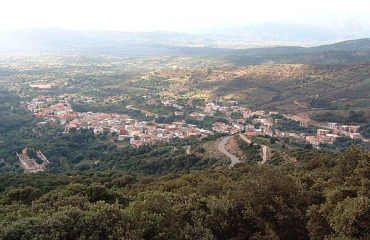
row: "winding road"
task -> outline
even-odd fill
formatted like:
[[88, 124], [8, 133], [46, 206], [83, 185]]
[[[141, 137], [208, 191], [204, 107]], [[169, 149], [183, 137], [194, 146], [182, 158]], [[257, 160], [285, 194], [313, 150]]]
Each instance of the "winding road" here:
[[231, 159], [231, 163], [230, 166], [233, 167], [234, 167], [235, 164], [238, 163], [238, 158], [233, 155], [226, 150], [225, 147], [225, 146], [227, 143], [233, 136], [228, 136], [224, 138], [223, 138], [219, 145], [218, 146], [219, 151], [220, 151]]

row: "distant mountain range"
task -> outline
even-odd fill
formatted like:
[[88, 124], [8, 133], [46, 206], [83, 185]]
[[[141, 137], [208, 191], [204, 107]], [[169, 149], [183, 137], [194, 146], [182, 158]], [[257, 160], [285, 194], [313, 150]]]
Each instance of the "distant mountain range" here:
[[310, 53], [328, 51], [354, 51], [352, 52], [366, 51], [370, 50], [370, 38], [365, 38], [363, 39], [349, 40], [331, 44], [323, 45], [315, 47], [306, 47], [290, 46], [268, 47], [254, 48], [234, 51], [234, 53], [241, 55], [250, 55], [273, 54], [289, 54], [306, 53]]
[[[116, 54], [134, 56], [173, 55], [221, 55], [225, 54], [246, 55], [257, 55], [292, 54], [307, 53], [327, 51], [365, 51], [370, 50], [370, 38], [346, 41], [314, 47], [290, 46], [282, 46], [272, 47], [277, 44], [276, 40], [280, 40], [284, 39], [288, 41], [292, 39], [293, 33], [296, 30], [294, 41], [303, 43], [315, 38], [315, 36], [321, 36], [321, 41], [326, 42], [333, 33], [320, 31], [316, 32], [317, 28], [312, 28], [306, 32], [306, 28], [295, 26], [290, 26], [289, 31], [287, 26], [275, 25], [264, 25], [259, 28], [244, 28], [236, 34], [237, 29], [222, 32], [218, 34], [194, 34], [170, 32], [126, 32], [104, 31], [83, 31], [69, 30], [54, 28], [46, 28], [6, 31], [0, 32], [0, 52], [39, 53], [73, 53]], [[252, 41], [255, 35], [259, 37]], [[235, 49], [236, 47], [245, 49]], [[343, 37], [347, 36], [343, 33]], [[319, 41], [319, 37], [315, 39]], [[257, 48], [254, 46], [261, 46]]]
[[370, 38], [370, 26], [369, 26], [354, 22], [355, 23], [342, 23], [327, 25], [292, 24], [280, 24], [270, 23], [254, 25], [249, 25], [236, 27], [218, 28], [211, 30], [205, 31], [209, 34], [236, 36], [240, 39], [248, 40], [261, 41], [265, 42], [270, 41], [292, 43], [304, 43], [308, 44], [311, 43], [336, 42], [346, 40], [364, 38]]

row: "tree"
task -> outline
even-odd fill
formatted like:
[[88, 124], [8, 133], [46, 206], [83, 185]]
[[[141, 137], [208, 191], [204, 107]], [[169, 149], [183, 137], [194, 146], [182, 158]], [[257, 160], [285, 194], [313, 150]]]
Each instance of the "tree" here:
[[27, 155], [31, 158], [36, 159], [37, 157], [36, 151], [32, 148], [27, 148]]
[[24, 188], [11, 189], [8, 193], [6, 197], [7, 201], [11, 203], [14, 202], [18, 201], [30, 205], [32, 202], [33, 201], [37, 199], [41, 196], [41, 191], [38, 189], [28, 186]]

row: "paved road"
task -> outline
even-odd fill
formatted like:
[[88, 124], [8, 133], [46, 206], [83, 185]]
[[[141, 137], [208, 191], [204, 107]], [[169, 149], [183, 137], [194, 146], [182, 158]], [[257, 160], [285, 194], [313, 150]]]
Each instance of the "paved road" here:
[[228, 136], [224, 138], [223, 138], [219, 145], [218, 146], [219, 151], [220, 151], [231, 159], [231, 165], [229, 166], [234, 167], [234, 165], [238, 162], [238, 158], [233, 155], [226, 150], [225, 147], [226, 143], [234, 136]]

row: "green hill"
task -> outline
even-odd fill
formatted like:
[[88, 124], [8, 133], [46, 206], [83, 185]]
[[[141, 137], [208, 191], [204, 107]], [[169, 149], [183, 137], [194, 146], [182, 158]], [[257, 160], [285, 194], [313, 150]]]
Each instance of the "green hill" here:
[[172, 81], [169, 81], [168, 91], [164, 91], [162, 94], [175, 97], [196, 97], [209, 99], [213, 99], [217, 98], [222, 101], [233, 99], [238, 101], [242, 104], [250, 107], [268, 109], [279, 108], [289, 111], [301, 108], [295, 101], [305, 106], [310, 107], [309, 103], [312, 98], [326, 99], [332, 108], [343, 108], [343, 103], [365, 106], [370, 101], [369, 97], [370, 87], [370, 63], [353, 64], [310, 65], [304, 64], [264, 64], [256, 66], [252, 66], [236, 68], [213, 68], [206, 72], [203, 70], [183, 70], [171, 72], [163, 74], [158, 73], [158, 77], [171, 77]]

